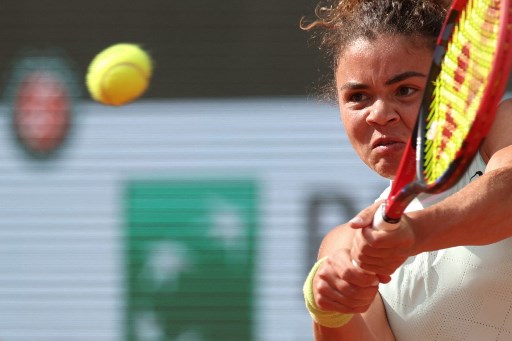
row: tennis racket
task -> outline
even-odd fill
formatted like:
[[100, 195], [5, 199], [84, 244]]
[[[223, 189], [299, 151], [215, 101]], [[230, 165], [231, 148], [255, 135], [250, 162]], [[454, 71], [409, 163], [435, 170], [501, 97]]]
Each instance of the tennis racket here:
[[398, 227], [400, 219], [409, 203], [420, 193], [439, 193], [448, 189], [456, 183], [469, 166], [477, 152], [482, 141], [491, 128], [499, 102], [505, 90], [512, 63], [512, 15], [511, 0], [455, 0], [451, 6], [437, 42], [432, 63], [415, 128], [404, 152], [398, 171], [387, 198], [375, 215], [373, 226], [377, 229], [391, 230]]

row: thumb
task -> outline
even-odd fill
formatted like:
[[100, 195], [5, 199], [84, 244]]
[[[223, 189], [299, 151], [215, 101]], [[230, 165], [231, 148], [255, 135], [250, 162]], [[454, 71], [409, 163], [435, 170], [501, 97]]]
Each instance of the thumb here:
[[371, 226], [372, 224], [374, 215], [377, 210], [383, 201], [379, 200], [372, 205], [364, 209], [360, 212], [348, 222], [349, 226], [354, 229], [359, 229]]
[[390, 282], [391, 280], [391, 276], [387, 275], [383, 275], [377, 274], [377, 276], [379, 279], [380, 283], [381, 283], [385, 284]]
[[361, 214], [363, 213], [361, 212], [350, 220], [349, 221], [348, 223], [351, 228], [354, 229], [360, 229], [365, 227], [371, 224], [371, 220], [369, 223], [365, 220], [366, 216]]

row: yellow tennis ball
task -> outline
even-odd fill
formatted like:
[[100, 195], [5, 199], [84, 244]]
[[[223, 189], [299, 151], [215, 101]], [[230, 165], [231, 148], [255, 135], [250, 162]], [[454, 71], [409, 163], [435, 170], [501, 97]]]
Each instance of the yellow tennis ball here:
[[86, 78], [86, 84], [92, 98], [104, 104], [118, 106], [125, 104], [134, 100], [141, 96], [147, 90], [152, 72], [152, 61], [148, 54], [136, 44], [120, 43], [111, 46], [102, 51], [94, 58], [89, 66]]

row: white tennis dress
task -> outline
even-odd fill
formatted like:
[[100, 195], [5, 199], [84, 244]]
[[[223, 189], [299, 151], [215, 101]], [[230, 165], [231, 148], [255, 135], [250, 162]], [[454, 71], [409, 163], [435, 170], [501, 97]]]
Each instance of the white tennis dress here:
[[[422, 253], [407, 260], [392, 276], [391, 282], [380, 286], [379, 290], [384, 302], [388, 319], [397, 341], [410, 341], [459, 340], [463, 341], [512, 340], [512, 238], [486, 246], [462, 246], [431, 252]], [[447, 193], [433, 196], [421, 196], [409, 206], [407, 210], [416, 210], [434, 204], [459, 189], [484, 172], [485, 164], [479, 155], [474, 160], [469, 169], [456, 186]], [[386, 192], [381, 196], [386, 198]]]

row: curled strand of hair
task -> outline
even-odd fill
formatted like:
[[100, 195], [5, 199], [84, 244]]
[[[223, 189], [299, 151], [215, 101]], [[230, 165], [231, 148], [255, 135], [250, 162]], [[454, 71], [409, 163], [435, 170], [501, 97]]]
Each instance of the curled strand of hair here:
[[451, 0], [322, 0], [315, 8], [315, 16], [311, 20], [301, 19], [300, 28], [306, 31], [311, 31], [313, 39], [330, 65], [333, 71], [337, 68], [340, 56], [348, 45], [358, 39], [373, 40], [382, 34], [411, 37], [411, 44], [433, 47], [442, 25], [448, 8], [451, 3]]

